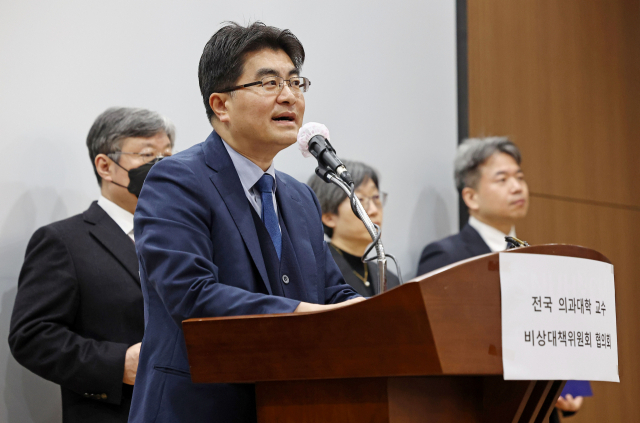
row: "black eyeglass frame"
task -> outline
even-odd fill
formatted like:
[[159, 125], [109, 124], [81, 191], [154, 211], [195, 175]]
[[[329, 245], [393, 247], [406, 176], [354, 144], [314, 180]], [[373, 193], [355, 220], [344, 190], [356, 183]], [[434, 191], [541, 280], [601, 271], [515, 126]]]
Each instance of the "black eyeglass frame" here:
[[291, 89], [291, 79], [300, 79], [305, 80], [308, 84], [306, 91], [300, 90], [300, 92], [304, 93], [308, 91], [311, 85], [310, 79], [305, 77], [293, 77], [289, 79], [285, 79], [281, 77], [273, 76], [269, 76], [257, 81], [253, 82], [228, 88], [218, 91], [221, 93], [231, 92], [240, 89], [259, 85], [264, 89], [264, 80], [272, 78], [281, 78], [282, 82], [281, 86], [284, 87], [284, 82], [288, 83], [288, 84]]

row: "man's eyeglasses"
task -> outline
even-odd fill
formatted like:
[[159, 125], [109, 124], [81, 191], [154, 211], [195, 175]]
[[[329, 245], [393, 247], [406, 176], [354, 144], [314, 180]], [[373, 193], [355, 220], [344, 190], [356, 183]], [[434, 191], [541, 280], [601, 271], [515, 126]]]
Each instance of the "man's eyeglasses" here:
[[220, 91], [221, 93], [234, 91], [240, 89], [253, 86], [261, 86], [268, 94], [278, 94], [282, 91], [285, 82], [288, 84], [290, 89], [294, 94], [299, 95], [308, 91], [310, 87], [311, 83], [309, 79], [304, 77], [293, 77], [287, 80], [278, 76], [270, 76], [262, 79], [262, 80], [233, 87], [228, 88]]
[[372, 203], [379, 209], [383, 208], [386, 202], [387, 198], [387, 193], [381, 191], [379, 194], [368, 197], [357, 196], [362, 205], [366, 212], [369, 209]]
[[150, 162], [156, 159], [160, 159], [166, 157], [171, 156], [172, 152], [168, 151], [160, 154], [149, 152], [137, 153], [139, 152], [117, 152], [108, 154], [108, 156], [117, 162], [119, 159], [121, 154], [130, 155], [138, 158], [141, 162], [145, 164]]

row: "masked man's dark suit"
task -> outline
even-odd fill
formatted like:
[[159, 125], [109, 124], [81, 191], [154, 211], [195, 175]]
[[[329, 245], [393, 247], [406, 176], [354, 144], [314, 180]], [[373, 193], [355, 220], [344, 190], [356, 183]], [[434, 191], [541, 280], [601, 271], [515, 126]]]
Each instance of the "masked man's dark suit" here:
[[256, 420], [254, 385], [195, 384], [191, 382], [182, 325], [183, 320], [193, 318], [294, 312], [300, 301], [323, 304], [342, 302], [357, 295], [345, 282], [324, 241], [320, 207], [312, 189], [289, 176], [276, 171], [276, 199], [282, 238], [282, 253], [280, 261], [265, 227], [247, 198], [235, 167], [219, 136], [214, 131], [206, 141], [160, 162], [152, 168], [145, 182], [135, 214], [135, 231], [145, 305], [145, 332], [130, 418], [133, 423], [172, 422], [252, 422]]
[[18, 362], [40, 376], [61, 385], [63, 414], [63, 422], [127, 422], [133, 387], [123, 384], [126, 351], [128, 347], [141, 341], [144, 329], [142, 292], [140, 286], [134, 242], [95, 201], [85, 213], [43, 227], [36, 231], [29, 242], [24, 263], [19, 278], [18, 290], [13, 311], [9, 340], [12, 353]]

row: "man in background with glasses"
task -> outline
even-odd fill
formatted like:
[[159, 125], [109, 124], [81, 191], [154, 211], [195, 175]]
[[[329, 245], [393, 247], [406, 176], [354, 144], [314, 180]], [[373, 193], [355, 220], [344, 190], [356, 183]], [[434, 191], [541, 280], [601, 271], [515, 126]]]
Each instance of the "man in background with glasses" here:
[[256, 22], [246, 27], [231, 23], [220, 29], [205, 46], [199, 65], [199, 80], [204, 105], [213, 131], [204, 142], [159, 163], [149, 173], [136, 210], [135, 230], [146, 314], [146, 327], [130, 418], [133, 423], [170, 422], [256, 422], [255, 388], [253, 384], [192, 384], [181, 321], [192, 318], [317, 311], [336, 307], [363, 300], [344, 280], [324, 239], [319, 205], [310, 187], [274, 169], [273, 160], [278, 152], [295, 143], [305, 110], [305, 95], [312, 83], [300, 74], [305, 56], [301, 42], [290, 32]]
[[133, 232], [133, 215], [142, 183], [149, 169], [159, 157], [171, 155], [175, 134], [174, 125], [162, 116], [149, 110], [127, 108], [112, 108], [101, 114], [90, 129], [87, 139], [87, 147], [101, 191], [100, 197], [83, 213], [38, 229], [29, 242], [24, 263], [19, 277], [18, 290], [13, 311], [9, 339], [11, 350], [17, 361], [36, 374], [61, 386], [63, 415], [63, 422], [127, 422], [138, 364], [138, 356], [144, 331], [143, 304]]
[[[325, 234], [330, 240], [329, 246], [333, 257], [348, 284], [354, 288], [358, 293], [366, 297], [370, 297], [377, 294], [377, 282], [379, 273], [376, 263], [363, 263], [361, 259], [367, 247], [371, 242], [371, 238], [366, 228], [353, 212], [347, 195], [334, 184], [328, 184], [315, 174], [309, 179], [308, 184], [314, 191], [319, 201], [322, 211], [322, 220]], [[383, 209], [387, 194], [379, 190], [379, 180], [377, 172], [368, 165], [358, 162], [343, 160], [343, 164], [349, 171], [354, 181], [356, 194], [373, 223], [382, 227], [383, 219]], [[387, 287], [390, 289], [399, 285], [398, 277], [392, 272], [387, 269]]]

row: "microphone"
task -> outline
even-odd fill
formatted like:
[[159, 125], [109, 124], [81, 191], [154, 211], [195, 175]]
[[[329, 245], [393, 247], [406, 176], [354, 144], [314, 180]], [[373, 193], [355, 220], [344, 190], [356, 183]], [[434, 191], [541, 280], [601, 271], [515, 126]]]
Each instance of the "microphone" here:
[[304, 157], [308, 157], [312, 156], [316, 158], [320, 169], [327, 169], [335, 173], [345, 182], [350, 185], [354, 184], [351, 176], [344, 165], [338, 157], [335, 150], [329, 142], [329, 132], [326, 126], [318, 123], [311, 122], [302, 126], [299, 131], [297, 139], [298, 146]]

